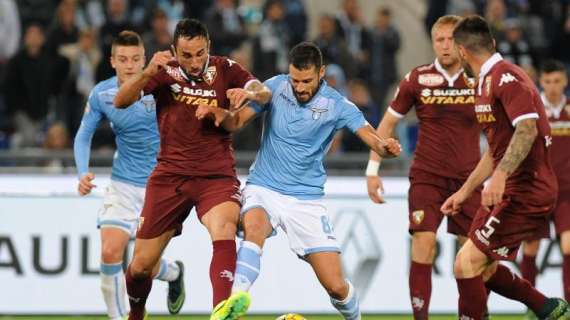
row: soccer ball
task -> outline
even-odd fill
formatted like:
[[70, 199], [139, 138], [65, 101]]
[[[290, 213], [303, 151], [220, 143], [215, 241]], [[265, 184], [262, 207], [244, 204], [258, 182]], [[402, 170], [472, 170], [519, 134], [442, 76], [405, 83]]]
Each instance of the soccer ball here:
[[288, 313], [290, 314], [284, 314], [275, 319], [277, 320], [306, 320], [304, 317], [298, 314]]

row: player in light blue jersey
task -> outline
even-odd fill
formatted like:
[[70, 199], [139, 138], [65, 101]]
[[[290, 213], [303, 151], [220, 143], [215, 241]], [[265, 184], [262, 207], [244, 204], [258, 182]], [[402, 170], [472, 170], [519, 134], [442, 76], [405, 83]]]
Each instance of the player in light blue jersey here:
[[[245, 314], [250, 300], [248, 291], [260, 272], [260, 260], [264, 241], [277, 227], [281, 227], [287, 234], [292, 251], [311, 265], [317, 277], [330, 296], [333, 305], [345, 319], [361, 319], [358, 300], [355, 290], [349, 281], [344, 278], [340, 258], [340, 249], [334, 234], [323, 198], [326, 176], [323, 161], [336, 131], [346, 127], [357, 135], [373, 150], [383, 156], [393, 157], [400, 153], [400, 145], [393, 139], [381, 139], [367, 122], [357, 107], [328, 85], [323, 79], [325, 71], [320, 50], [313, 43], [303, 42], [294, 47], [290, 53], [289, 74], [275, 76], [264, 83], [273, 93], [270, 103], [262, 106], [253, 104], [238, 111], [226, 112], [204, 107], [197, 109], [199, 117], [212, 116], [228, 130], [233, 131], [239, 129], [258, 114], [265, 112], [264, 129], [260, 148], [243, 192], [242, 225], [245, 237], [239, 250], [232, 295], [220, 309], [214, 310], [211, 319], [216, 320], [236, 319]], [[243, 99], [231, 101], [234, 106], [242, 106]]]
[[[125, 298], [125, 279], [122, 267], [124, 254], [129, 240], [135, 234], [145, 194], [145, 187], [148, 177], [156, 164], [156, 157], [159, 146], [159, 137], [156, 121], [155, 101], [152, 96], [144, 96], [131, 107], [127, 109], [118, 109], [114, 107], [113, 100], [118, 90], [119, 85], [135, 74], [142, 72], [145, 63], [143, 42], [137, 33], [130, 31], [122, 31], [114, 41], [112, 46], [111, 63], [116, 72], [116, 76], [101, 82], [94, 87], [90, 94], [80, 127], [76, 135], [74, 145], [75, 160], [79, 176], [78, 193], [83, 196], [89, 194], [94, 187], [93, 180], [96, 176], [89, 171], [89, 163], [91, 140], [101, 120], [106, 119], [110, 122], [116, 137], [117, 150], [113, 162], [111, 181], [104, 194], [103, 206], [99, 212], [98, 226], [101, 230], [101, 287], [109, 319], [124, 319], [128, 314]], [[156, 269], [155, 278], [169, 282], [168, 309], [173, 314], [178, 313], [183, 304], [185, 297], [183, 278], [184, 274], [183, 265], [180, 261], [173, 262], [162, 259]]]

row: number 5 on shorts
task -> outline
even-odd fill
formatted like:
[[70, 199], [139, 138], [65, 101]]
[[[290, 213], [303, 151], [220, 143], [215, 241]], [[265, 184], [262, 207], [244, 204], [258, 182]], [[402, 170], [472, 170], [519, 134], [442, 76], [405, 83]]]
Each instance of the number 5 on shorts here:
[[481, 234], [484, 238], [489, 239], [490, 236], [495, 232], [495, 228], [491, 225], [495, 222], [496, 224], [500, 224], [500, 220], [493, 216], [491, 216], [487, 221], [485, 224], [485, 229], [481, 231]]

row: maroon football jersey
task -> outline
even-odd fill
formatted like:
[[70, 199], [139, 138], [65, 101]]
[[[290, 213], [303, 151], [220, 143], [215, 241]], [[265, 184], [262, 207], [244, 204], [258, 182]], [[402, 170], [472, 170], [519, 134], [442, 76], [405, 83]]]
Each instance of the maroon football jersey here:
[[559, 188], [561, 193], [570, 193], [570, 98], [564, 97], [561, 102], [557, 104], [553, 104], [548, 101], [544, 95], [542, 95], [542, 100], [545, 106], [546, 113], [551, 127], [552, 142], [551, 151], [551, 157], [552, 165], [558, 181]]
[[528, 155], [514, 172], [507, 179], [505, 192], [507, 196], [518, 196], [518, 200], [532, 203], [538, 206], [550, 204], [556, 197], [558, 188], [555, 176], [551, 166], [549, 153], [552, 140], [550, 129], [541, 98], [534, 84], [521, 68], [507, 61], [503, 60], [500, 54], [496, 53], [482, 67], [476, 94], [475, 111], [477, 115], [477, 120], [482, 126], [490, 147], [491, 154], [494, 160], [494, 168], [498, 165], [505, 153], [515, 130], [515, 126], [519, 121], [531, 118], [536, 119], [538, 134]]
[[388, 111], [399, 118], [403, 117], [413, 106], [419, 120], [419, 131], [417, 145], [411, 170], [420, 169], [441, 176], [453, 178], [466, 179], [477, 164], [480, 158], [479, 138], [480, 128], [473, 120], [475, 116], [473, 108], [474, 98], [474, 89], [470, 87], [462, 71], [454, 75], [449, 75], [436, 60], [433, 64], [417, 67], [407, 74], [400, 84]]
[[203, 104], [228, 109], [229, 102], [226, 96], [226, 90], [233, 88], [242, 88], [255, 78], [237, 63], [225, 57], [210, 56], [209, 60], [203, 75], [200, 79], [188, 78], [177, 62], [171, 62], [166, 69], [163, 69], [150, 80], [144, 89], [144, 94], [152, 94], [156, 100], [157, 116], [161, 142], [157, 166], [174, 173], [192, 176], [235, 176], [235, 160], [233, 154], [231, 135], [221, 127], [216, 127], [211, 119], [199, 120], [195, 117], [196, 106]]

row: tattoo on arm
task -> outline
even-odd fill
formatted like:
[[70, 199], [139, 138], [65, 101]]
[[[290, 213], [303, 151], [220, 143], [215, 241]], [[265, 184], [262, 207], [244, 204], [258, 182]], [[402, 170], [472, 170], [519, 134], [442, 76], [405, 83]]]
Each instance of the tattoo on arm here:
[[509, 175], [513, 173], [527, 156], [531, 149], [537, 135], [536, 119], [526, 119], [521, 121], [516, 125], [515, 130], [508, 147], [498, 166], [501, 169]]

